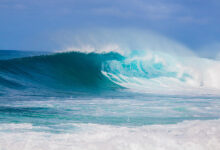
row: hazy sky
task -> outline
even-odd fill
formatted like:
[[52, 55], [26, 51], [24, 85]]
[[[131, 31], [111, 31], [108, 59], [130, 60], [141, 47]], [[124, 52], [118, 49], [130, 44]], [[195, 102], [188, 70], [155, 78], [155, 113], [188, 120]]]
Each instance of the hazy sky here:
[[55, 39], [58, 39], [53, 36], [60, 36], [56, 33], [79, 31], [86, 29], [88, 30], [96, 28], [106, 28], [110, 29], [129, 28], [145, 30], [149, 30], [160, 34], [164, 36], [182, 43], [188, 47], [197, 51], [210, 46], [214, 50], [220, 48], [220, 0], [0, 0], [0, 49], [12, 49], [35, 50], [54, 50], [63, 48]]

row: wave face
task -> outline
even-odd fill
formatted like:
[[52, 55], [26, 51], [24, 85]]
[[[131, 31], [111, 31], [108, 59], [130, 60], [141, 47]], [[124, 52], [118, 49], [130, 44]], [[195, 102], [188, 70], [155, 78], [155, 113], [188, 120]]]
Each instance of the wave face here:
[[4, 60], [0, 60], [0, 86], [4, 89], [40, 89], [46, 88], [50, 89], [74, 91], [91, 91], [116, 90], [126, 88], [135, 91], [151, 93], [173, 93], [195, 91], [195, 90], [208, 93], [219, 91], [220, 87], [220, 82], [218, 78], [220, 75], [220, 63], [212, 60], [197, 58], [183, 58], [159, 52], [152, 52], [134, 51], [126, 56], [114, 52], [106, 53], [91, 53], [71, 52], [20, 58]]
[[0, 60], [0, 73], [1, 71], [0, 80], [0, 85], [9, 88], [24, 88], [44, 86], [44, 87], [65, 89], [70, 88], [75, 90], [84, 88], [89, 89], [99, 88], [100, 89], [112, 89], [120, 87], [109, 80], [101, 72], [101, 66], [103, 62], [113, 59], [116, 60], [122, 59], [123, 57], [117, 54], [112, 53], [104, 54], [97, 54], [93, 53], [87, 54], [75, 52], [69, 53], [60, 53], [56, 54], [31, 57], [20, 58], [8, 60]]

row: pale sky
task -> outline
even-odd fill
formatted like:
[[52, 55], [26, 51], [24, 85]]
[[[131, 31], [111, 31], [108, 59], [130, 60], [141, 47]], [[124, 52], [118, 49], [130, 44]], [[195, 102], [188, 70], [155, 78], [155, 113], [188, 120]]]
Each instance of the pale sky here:
[[212, 46], [212, 50], [220, 49], [220, 0], [0, 0], [0, 49], [6, 49], [50, 51], [63, 48], [56, 40], [57, 33], [67, 32], [69, 31], [73, 32], [88, 29], [86, 30], [101, 28], [115, 29], [122, 28], [129, 28], [152, 31], [179, 42], [196, 51]]

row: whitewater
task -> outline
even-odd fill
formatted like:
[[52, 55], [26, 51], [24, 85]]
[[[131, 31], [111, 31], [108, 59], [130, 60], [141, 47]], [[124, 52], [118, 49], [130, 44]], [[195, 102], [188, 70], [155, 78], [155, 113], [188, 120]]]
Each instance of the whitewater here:
[[67, 150], [71, 149], [78, 150], [147, 150], [219, 150], [220, 144], [220, 60], [204, 58], [193, 55], [185, 55], [177, 54], [165, 51], [133, 50], [125, 53], [115, 50], [101, 51], [79, 51], [74, 51], [51, 53], [43, 53], [16, 51], [0, 51], [0, 150], [12, 150], [21, 149], [46, 150], [50, 149], [55, 150], [62, 149]]

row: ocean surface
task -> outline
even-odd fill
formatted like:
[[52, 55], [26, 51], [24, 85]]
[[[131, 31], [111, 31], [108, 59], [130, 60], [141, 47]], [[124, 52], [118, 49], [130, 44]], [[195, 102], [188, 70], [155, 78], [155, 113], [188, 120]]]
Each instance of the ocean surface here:
[[0, 51], [0, 150], [111, 150], [220, 150], [220, 61], [197, 57], [198, 56], [181, 56], [160, 52], [153, 52], [133, 51], [127, 55], [116, 52], [95, 53], [75, 52], [63, 52], [55, 53], [35, 52], [13, 51], [8, 50], [6, 51]]

